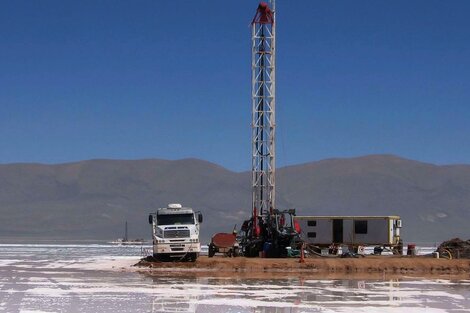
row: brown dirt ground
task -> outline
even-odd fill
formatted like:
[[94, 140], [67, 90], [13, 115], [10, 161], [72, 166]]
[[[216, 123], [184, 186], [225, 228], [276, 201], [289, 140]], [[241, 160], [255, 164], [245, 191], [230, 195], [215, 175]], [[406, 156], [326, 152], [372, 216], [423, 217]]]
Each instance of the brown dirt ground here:
[[149, 262], [142, 260], [134, 266], [141, 267], [139, 271], [156, 276], [166, 276], [185, 275], [208, 277], [232, 277], [265, 278], [308, 277], [338, 279], [344, 278], [375, 279], [409, 277], [446, 277], [460, 279], [470, 279], [470, 259], [456, 259], [452, 260], [423, 257], [369, 256], [358, 258], [307, 258], [304, 263], [299, 263], [299, 259], [289, 259], [247, 258], [242, 257], [232, 258], [216, 256], [212, 258], [202, 256], [195, 262]]

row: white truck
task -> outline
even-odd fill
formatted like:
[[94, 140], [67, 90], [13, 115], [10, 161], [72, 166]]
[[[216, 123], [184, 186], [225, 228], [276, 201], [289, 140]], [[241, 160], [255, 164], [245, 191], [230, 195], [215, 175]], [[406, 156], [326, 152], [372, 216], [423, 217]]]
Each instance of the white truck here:
[[200, 225], [203, 220], [202, 214], [180, 204], [170, 204], [165, 208], [159, 208], [157, 212], [149, 214], [149, 222], [152, 226], [153, 252], [154, 258], [161, 260], [173, 260], [190, 261], [195, 262], [201, 250], [199, 237]]

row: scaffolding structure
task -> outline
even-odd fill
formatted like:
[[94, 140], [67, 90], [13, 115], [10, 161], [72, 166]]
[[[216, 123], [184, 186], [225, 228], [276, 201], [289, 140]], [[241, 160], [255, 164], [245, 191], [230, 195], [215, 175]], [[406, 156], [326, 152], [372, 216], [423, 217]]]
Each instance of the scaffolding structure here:
[[257, 221], [258, 217], [265, 218], [272, 214], [275, 207], [275, 96], [275, 20], [274, 1], [271, 1], [272, 8], [265, 2], [260, 3], [252, 23], [252, 206], [254, 222], [253, 229], [255, 237], [259, 235], [259, 229]]

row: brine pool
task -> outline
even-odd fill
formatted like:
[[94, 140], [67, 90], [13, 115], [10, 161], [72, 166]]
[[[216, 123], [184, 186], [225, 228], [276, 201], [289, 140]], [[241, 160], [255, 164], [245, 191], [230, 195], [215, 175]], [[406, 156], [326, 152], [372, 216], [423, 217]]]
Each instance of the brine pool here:
[[0, 312], [42, 313], [47, 312], [196, 312], [206, 313], [219, 312], [268, 312], [272, 313], [307, 312], [470, 312], [470, 280], [423, 279], [409, 278], [389, 280], [342, 280], [304, 279], [297, 277], [286, 279], [217, 278], [192, 276], [178, 277], [154, 277], [136, 272], [130, 267], [140, 259], [141, 246], [119, 246], [107, 244], [11, 244], [0, 244]]

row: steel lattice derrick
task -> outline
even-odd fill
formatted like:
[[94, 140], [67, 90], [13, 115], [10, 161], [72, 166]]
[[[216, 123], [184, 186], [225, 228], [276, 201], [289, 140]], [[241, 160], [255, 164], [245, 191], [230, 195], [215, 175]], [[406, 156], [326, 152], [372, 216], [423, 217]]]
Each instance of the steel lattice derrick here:
[[267, 4], [263, 2], [258, 6], [257, 11], [252, 23], [252, 203], [253, 215], [262, 217], [268, 215], [271, 210], [275, 208], [275, 33], [274, 14]]

